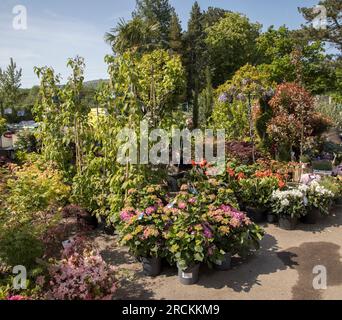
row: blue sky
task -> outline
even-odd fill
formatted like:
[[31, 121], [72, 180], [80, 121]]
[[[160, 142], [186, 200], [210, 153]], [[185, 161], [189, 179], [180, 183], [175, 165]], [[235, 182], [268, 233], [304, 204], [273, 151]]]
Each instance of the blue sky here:
[[[95, 1], [75, 0], [1, 0], [0, 7], [0, 67], [5, 68], [11, 56], [23, 70], [23, 87], [29, 87], [39, 83], [33, 72], [33, 66], [51, 66], [66, 79], [68, 75], [68, 71], [65, 65], [67, 58], [80, 55], [86, 59], [86, 80], [106, 78], [106, 66], [103, 59], [105, 55], [111, 52], [110, 48], [103, 40], [104, 33], [114, 26], [121, 17], [129, 19], [135, 6], [135, 0], [99, 0]], [[296, 9], [300, 6], [315, 6], [319, 0], [199, 0], [202, 10], [210, 6], [219, 7], [246, 14], [254, 22], [261, 22], [265, 29], [271, 25], [279, 26], [285, 24], [291, 28], [297, 28], [303, 23], [303, 19]], [[14, 6], [20, 4], [27, 8], [27, 30], [13, 30], [12, 23], [14, 15], [12, 11]], [[175, 7], [185, 29], [193, 1], [191, 0], [170, 0], [171, 4]]]

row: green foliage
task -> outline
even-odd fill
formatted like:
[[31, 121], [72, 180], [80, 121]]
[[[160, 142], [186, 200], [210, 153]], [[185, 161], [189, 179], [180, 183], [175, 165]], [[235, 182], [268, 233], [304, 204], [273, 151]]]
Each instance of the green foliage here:
[[239, 179], [239, 197], [245, 206], [258, 209], [266, 209], [270, 207], [271, 198], [273, 191], [277, 190], [279, 186], [278, 178], [272, 177], [266, 177], [260, 178], [255, 177], [248, 179]]
[[320, 42], [313, 42], [300, 36], [297, 31], [292, 31], [283, 25], [277, 30], [272, 26], [266, 32], [261, 34], [257, 40], [257, 46], [260, 56], [261, 68], [268, 72], [271, 80], [278, 83], [287, 82], [292, 82], [298, 80], [302, 81], [306, 88], [313, 93], [319, 93], [331, 91], [335, 86], [335, 79], [334, 70], [328, 58], [324, 53], [324, 45]]
[[137, 88], [137, 93], [138, 97], [142, 102], [146, 108], [145, 115], [156, 128], [164, 116], [169, 116], [172, 109], [177, 101], [177, 97], [184, 92], [183, 91], [185, 82], [184, 79], [184, 72], [180, 58], [177, 56], [171, 56], [166, 50], [157, 50], [150, 53], [143, 55], [136, 65], [138, 77]]
[[260, 110], [258, 116], [255, 122], [256, 128], [258, 135], [261, 140], [262, 147], [263, 147], [268, 150], [269, 150], [271, 146], [271, 142], [269, 138], [269, 136], [267, 132], [267, 127], [269, 122], [272, 118], [273, 114], [272, 109], [269, 104], [270, 98], [271, 97], [263, 97], [259, 100]]
[[60, 219], [59, 212], [59, 208], [65, 204], [69, 196], [70, 188], [63, 183], [61, 173], [46, 163], [39, 162], [37, 163], [27, 164], [22, 167], [15, 168], [13, 175], [7, 180], [6, 191], [6, 196], [3, 201], [0, 213], [1, 217], [0, 228], [0, 259], [10, 266], [23, 265], [29, 268], [36, 266], [36, 258], [42, 257], [44, 251], [44, 247], [42, 241], [49, 231]]
[[317, 161], [312, 161], [312, 167], [314, 170], [331, 171], [332, 171], [332, 162], [328, 160], [321, 160]]
[[342, 30], [341, 32], [342, 16], [341, 14], [342, 10], [342, 4], [340, 0], [323, 0], [318, 3], [326, 8], [327, 16], [327, 28], [323, 28], [317, 29], [312, 24], [313, 20], [317, 17], [317, 13], [314, 10], [314, 8], [298, 8], [303, 15], [307, 22], [307, 26], [304, 27], [304, 35], [312, 39], [315, 39], [333, 44], [340, 50], [342, 50]]
[[209, 68], [207, 66], [206, 73], [206, 85], [205, 87], [199, 96], [199, 122], [200, 126], [205, 128], [209, 122], [211, 118], [213, 110], [214, 100], [214, 90], [212, 86], [211, 75]]
[[19, 90], [21, 83], [22, 69], [17, 69], [17, 66], [13, 59], [14, 58], [10, 58], [10, 63], [5, 71], [0, 69], [0, 115], [4, 117], [4, 108], [13, 108], [18, 100]]
[[[43, 164], [42, 162], [32, 164], [28, 163], [23, 166], [16, 169], [14, 177], [8, 180], [7, 184], [9, 191], [9, 195], [6, 200], [7, 205], [11, 212], [16, 214], [25, 213], [38, 214], [43, 211], [50, 210], [55, 210], [60, 206], [66, 203], [69, 195], [70, 188], [63, 183], [61, 173], [55, 169], [50, 165]], [[20, 220], [18, 215], [17, 218]]]
[[188, 24], [188, 29], [184, 36], [186, 47], [185, 62], [187, 73], [187, 96], [188, 100], [193, 102], [193, 124], [196, 129], [198, 127], [199, 113], [198, 98], [203, 81], [204, 75], [203, 71], [206, 64], [205, 61], [205, 51], [206, 47], [205, 42], [205, 36], [203, 22], [203, 16], [199, 5], [196, 0], [192, 7]]
[[135, 53], [140, 53], [147, 52], [159, 46], [153, 41], [159, 34], [159, 25], [146, 23], [143, 19], [139, 17], [135, 17], [134, 19], [127, 22], [125, 20], [121, 19], [117, 26], [105, 34], [105, 39], [107, 43], [111, 45], [113, 51], [118, 54], [124, 54], [127, 50]]
[[245, 105], [241, 102], [236, 101], [232, 103], [225, 102], [221, 102], [216, 100], [212, 116], [212, 122], [215, 128], [220, 129], [225, 129], [227, 139], [244, 139], [248, 134], [248, 119]]
[[208, 9], [207, 10], [203, 12], [203, 25], [205, 29], [215, 24], [223, 18], [225, 17], [226, 13], [230, 12], [229, 11], [216, 7], [208, 7]]
[[159, 28], [160, 32], [159, 36], [153, 40], [161, 47], [167, 48], [169, 37], [170, 28], [172, 21], [172, 15], [174, 11], [168, 0], [136, 0], [136, 8], [133, 13], [133, 17], [138, 17], [145, 21], [148, 24], [157, 24]]
[[60, 77], [56, 75], [53, 69], [45, 67], [43, 68], [35, 68], [35, 72], [40, 80], [40, 86], [38, 98], [34, 108], [35, 120], [40, 123], [39, 129], [37, 133], [37, 138], [40, 142], [42, 146], [42, 152], [45, 158], [54, 162], [68, 175], [72, 172], [72, 163], [73, 156], [71, 148], [64, 143], [65, 134], [64, 125], [63, 112], [61, 112], [61, 98], [62, 94], [60, 86]]
[[35, 132], [31, 130], [21, 130], [17, 135], [17, 139], [16, 146], [17, 150], [24, 152], [29, 152], [29, 153], [38, 151], [38, 147], [37, 140], [35, 134]]
[[183, 53], [183, 44], [182, 33], [182, 29], [178, 16], [175, 11], [172, 14], [170, 26], [169, 39], [169, 46], [172, 51], [173, 52], [177, 54], [182, 55]]
[[245, 139], [250, 133], [252, 122], [253, 110], [251, 110], [253, 101], [262, 97], [272, 88], [273, 84], [269, 81], [269, 77], [268, 73], [259, 70], [255, 67], [248, 64], [238, 70], [235, 74], [233, 78], [222, 85], [216, 90], [216, 96], [214, 104], [214, 109], [212, 118], [215, 126], [226, 129], [227, 138], [232, 139]]
[[1, 138], [2, 134], [6, 132], [7, 130], [7, 123], [6, 119], [5, 119], [1, 117], [0, 118], [0, 136]]
[[214, 74], [213, 81], [214, 87], [215, 87], [223, 83], [233, 76], [234, 72], [247, 63], [256, 63], [256, 39], [258, 38], [261, 26], [257, 23], [251, 23], [248, 18], [237, 13], [226, 13], [225, 17], [221, 19], [215, 24], [206, 30], [207, 36], [205, 42], [208, 47], [208, 51], [210, 58], [211, 68]]
[[330, 176], [324, 176], [319, 183], [322, 186], [326, 189], [333, 193], [335, 199], [338, 199], [342, 197], [342, 181], [338, 178], [337, 178]]
[[36, 119], [40, 124], [39, 130], [37, 136], [42, 146], [42, 152], [45, 158], [54, 162], [71, 178], [75, 171], [79, 173], [82, 169], [85, 144], [85, 139], [88, 123], [88, 115], [90, 111], [90, 107], [84, 102], [82, 94], [85, 68], [84, 59], [77, 56], [75, 59], [69, 59], [67, 64], [72, 70], [72, 74], [69, 78], [67, 84], [63, 87], [59, 86], [60, 82], [59, 76], [56, 76], [53, 69], [49, 68], [35, 68], [36, 73], [41, 82], [38, 99], [34, 109]]
[[139, 142], [139, 123], [144, 119], [150, 120], [153, 127], [160, 125], [167, 114], [171, 116], [173, 101], [182, 85], [182, 67], [179, 57], [169, 55], [165, 50], [156, 50], [141, 57], [131, 52], [127, 52], [121, 56], [106, 58], [109, 66], [110, 82], [104, 83], [98, 91], [96, 98], [99, 107], [107, 110], [107, 115], [98, 117], [95, 121], [91, 121], [87, 133], [86, 140], [87, 149], [84, 155], [82, 171], [73, 178], [73, 199], [99, 217], [106, 217], [108, 222], [115, 222], [115, 218], [123, 207], [128, 190], [132, 188], [142, 188], [150, 182], [160, 179], [163, 175], [163, 168], [153, 168], [148, 165], [140, 165], [128, 163], [124, 165], [117, 162], [117, 155], [121, 145], [118, 141], [118, 134], [125, 128], [136, 128], [136, 134]]
[[342, 130], [342, 103], [334, 102], [336, 101], [331, 101], [331, 103], [323, 100], [324, 99], [319, 99], [316, 104], [315, 109], [320, 113], [332, 120], [335, 127], [341, 130]]

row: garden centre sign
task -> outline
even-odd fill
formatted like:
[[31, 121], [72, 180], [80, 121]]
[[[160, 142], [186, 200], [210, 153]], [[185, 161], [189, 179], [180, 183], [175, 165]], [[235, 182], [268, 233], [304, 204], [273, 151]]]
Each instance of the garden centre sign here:
[[[193, 164], [193, 158], [196, 163], [200, 163], [206, 160], [206, 163], [210, 164], [206, 171], [207, 175], [218, 175], [223, 173], [225, 169], [225, 129], [220, 129], [216, 130], [216, 137], [212, 129], [207, 129], [203, 131], [199, 129], [192, 130], [173, 128], [169, 132], [163, 129], [155, 129], [149, 132], [147, 120], [140, 122], [139, 139], [136, 129], [128, 128], [121, 130], [117, 136], [117, 140], [121, 143], [117, 155], [117, 160], [121, 165], [132, 164], [150, 164], [157, 165], [162, 164], [166, 165]], [[216, 145], [216, 153], [213, 146]], [[194, 159], [192, 156], [194, 150]]]

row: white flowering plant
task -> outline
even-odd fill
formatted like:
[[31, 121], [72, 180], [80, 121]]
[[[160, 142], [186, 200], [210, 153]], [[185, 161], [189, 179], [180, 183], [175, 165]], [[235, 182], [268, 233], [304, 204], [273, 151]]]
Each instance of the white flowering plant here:
[[285, 217], [291, 217], [293, 218], [302, 216], [306, 214], [305, 208], [305, 204], [304, 200], [305, 196], [304, 192], [299, 189], [284, 190], [286, 191], [277, 190], [273, 192], [272, 197], [272, 210], [274, 214]]
[[329, 215], [329, 209], [332, 202], [334, 198], [334, 193], [318, 183], [319, 182], [313, 181], [307, 188], [306, 193], [307, 201], [307, 205], [308, 209], [312, 209], [315, 208], [319, 210], [322, 215]]

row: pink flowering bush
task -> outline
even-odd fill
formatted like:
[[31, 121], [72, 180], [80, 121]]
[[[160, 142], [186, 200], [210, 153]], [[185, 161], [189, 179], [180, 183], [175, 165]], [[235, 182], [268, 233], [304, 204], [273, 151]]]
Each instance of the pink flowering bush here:
[[24, 296], [18, 295], [12, 295], [14, 296], [9, 296], [7, 299], [7, 300], [16, 301], [26, 300], [30, 300], [30, 298]]
[[132, 189], [128, 191], [128, 196], [126, 200], [126, 206], [119, 214], [119, 218], [116, 225], [120, 235], [121, 244], [129, 247], [130, 252], [137, 257], [161, 257], [165, 252], [163, 233], [165, 228], [171, 219], [172, 211], [165, 211], [166, 196], [161, 187], [152, 185], [141, 190]]
[[217, 261], [222, 261], [224, 252], [219, 249], [215, 243], [215, 238], [214, 231], [211, 225], [201, 217], [200, 211], [196, 210], [197, 206], [196, 202], [190, 201], [191, 197], [187, 202], [178, 201], [176, 205], [180, 209], [177, 216], [170, 227], [165, 233], [166, 242], [166, 246], [168, 254], [168, 258], [171, 263], [176, 263], [183, 270], [203, 262], [209, 262], [211, 259]]
[[215, 238], [214, 242], [219, 249], [227, 253], [235, 254], [245, 250], [248, 250], [252, 248], [259, 249], [259, 241], [263, 238], [264, 232], [259, 226], [251, 222], [251, 220], [243, 213], [229, 205], [222, 205], [218, 207], [211, 206], [206, 214], [202, 215], [202, 219], [206, 221], [212, 230]]
[[204, 178], [191, 184], [184, 184], [174, 199], [169, 199], [166, 205], [164, 200], [168, 198], [159, 197], [154, 186], [141, 191], [143, 195], [142, 199], [139, 191], [131, 189], [128, 199], [134, 199], [129, 202], [130, 206], [122, 210], [119, 215], [119, 225], [121, 243], [128, 246], [131, 253], [137, 257], [166, 257], [171, 264], [177, 263], [180, 268], [185, 269], [199, 263], [205, 262], [210, 266], [225, 259], [225, 254], [230, 253], [234, 254], [250, 248], [257, 248], [263, 233], [262, 229], [252, 223], [246, 215], [235, 208], [237, 204], [234, 192], [215, 179]]
[[[63, 250], [63, 259], [59, 262], [51, 267], [49, 271], [50, 275], [50, 279], [48, 282], [49, 290], [47, 296], [49, 299], [60, 300], [109, 300], [113, 298], [116, 290], [116, 281], [113, 268], [109, 266], [84, 238], [76, 238]], [[39, 279], [40, 285], [43, 285], [45, 279]]]

